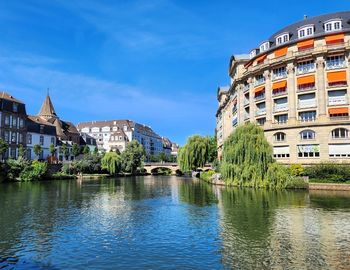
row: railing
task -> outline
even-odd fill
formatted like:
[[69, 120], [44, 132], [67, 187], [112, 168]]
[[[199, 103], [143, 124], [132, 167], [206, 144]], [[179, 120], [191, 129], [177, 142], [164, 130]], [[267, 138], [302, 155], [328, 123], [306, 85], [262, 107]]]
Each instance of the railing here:
[[272, 74], [272, 80], [274, 80], [283, 79], [287, 77], [287, 73], [286, 71], [284, 72], [279, 73], [275, 74]]
[[330, 88], [343, 87], [347, 87], [347, 82], [345, 81], [338, 81], [340, 82], [328, 83], [327, 82], [327, 87]]
[[308, 73], [315, 72], [315, 65], [314, 63], [309, 65], [308, 65], [304, 67], [297, 67], [296, 70], [297, 75], [305, 74]]
[[299, 100], [298, 104], [298, 108], [309, 108], [316, 107], [316, 100], [314, 99], [312, 100]]
[[315, 91], [316, 89], [315, 85], [311, 84], [309, 86], [299, 87], [297, 88], [297, 92], [304, 92], [311, 91]]
[[248, 120], [250, 118], [250, 114], [246, 113], [244, 115], [244, 120]]
[[334, 121], [343, 120], [349, 120], [349, 116], [330, 116], [330, 118], [329, 116], [330, 120]]
[[299, 118], [299, 122], [303, 123], [306, 122], [314, 122], [316, 119], [316, 117], [310, 117], [306, 118]]
[[287, 89], [283, 90], [285, 91], [276, 91], [271, 94], [275, 97], [278, 96], [280, 96], [288, 94]]
[[265, 93], [257, 96], [255, 96], [254, 100], [257, 101], [265, 99]]
[[343, 96], [341, 97], [329, 97], [328, 100], [328, 104], [329, 106], [336, 105], [340, 105], [347, 104], [348, 102], [348, 100], [347, 96]]
[[326, 65], [325, 66], [326, 70], [331, 70], [335, 69], [346, 68], [347, 66], [345, 60], [341, 61], [326, 61]]
[[243, 88], [243, 92], [245, 93], [250, 90], [250, 85], [248, 84], [249, 85], [245, 85]]
[[244, 106], [249, 105], [249, 99], [245, 99], [244, 102]]
[[254, 86], [257, 86], [265, 83], [265, 78], [260, 78], [262, 79], [257, 79], [254, 84]]
[[278, 104], [280, 105], [275, 105], [273, 109], [273, 113], [274, 112], [284, 111], [289, 109], [288, 104]]
[[266, 114], [266, 108], [262, 109], [260, 109], [256, 111], [256, 116], [258, 116]]

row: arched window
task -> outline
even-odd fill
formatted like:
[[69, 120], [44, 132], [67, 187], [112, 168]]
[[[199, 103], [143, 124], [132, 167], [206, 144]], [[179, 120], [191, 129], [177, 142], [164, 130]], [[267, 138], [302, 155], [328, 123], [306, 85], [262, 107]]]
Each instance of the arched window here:
[[300, 139], [303, 140], [310, 140], [315, 139], [315, 132], [311, 130], [305, 130], [301, 132], [300, 133]]
[[344, 138], [348, 138], [348, 130], [344, 128], [339, 128], [332, 130], [331, 135], [332, 133], [332, 138], [335, 139]]
[[275, 141], [279, 142], [281, 141], [285, 141], [286, 137], [286, 134], [282, 132], [277, 132], [279, 133], [275, 133], [274, 136]]

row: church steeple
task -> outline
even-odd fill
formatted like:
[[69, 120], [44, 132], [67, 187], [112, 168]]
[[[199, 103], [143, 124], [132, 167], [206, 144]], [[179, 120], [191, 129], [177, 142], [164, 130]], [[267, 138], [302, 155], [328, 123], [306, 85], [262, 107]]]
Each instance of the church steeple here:
[[53, 105], [50, 98], [49, 94], [49, 90], [47, 90], [47, 94], [45, 99], [38, 114], [38, 116], [39, 116], [43, 117], [47, 119], [52, 118], [57, 118], [57, 116]]

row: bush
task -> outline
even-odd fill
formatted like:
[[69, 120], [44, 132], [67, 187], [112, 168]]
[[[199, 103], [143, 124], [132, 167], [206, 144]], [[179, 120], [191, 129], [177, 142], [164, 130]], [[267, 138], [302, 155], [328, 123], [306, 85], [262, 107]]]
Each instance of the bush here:
[[20, 157], [17, 160], [13, 159], [8, 159], [4, 165], [4, 169], [7, 180], [12, 181], [22, 180], [20, 178], [21, 171], [22, 172], [26, 170], [30, 167], [30, 162], [25, 159]]
[[41, 162], [34, 160], [31, 165], [25, 168], [24, 171], [21, 172], [20, 177], [21, 181], [26, 181], [41, 180], [46, 173], [47, 171], [47, 163], [45, 162]]
[[286, 188], [295, 189], [308, 189], [309, 185], [307, 182], [305, 182], [303, 178], [299, 177], [292, 177], [290, 181], [287, 185]]
[[304, 167], [300, 164], [292, 164], [290, 167], [290, 174], [293, 176], [302, 176], [304, 173]]
[[276, 189], [286, 188], [290, 182], [291, 182], [292, 178], [288, 169], [288, 168], [278, 163], [273, 163], [269, 165], [269, 166], [266, 174], [265, 183], [269, 188]]
[[320, 182], [327, 183], [325, 182], [336, 183], [342, 183], [346, 182], [350, 180], [350, 167], [349, 165], [330, 163], [323, 163], [315, 165], [308, 167], [306, 167], [305, 171], [305, 175], [309, 176], [311, 182]]
[[215, 174], [215, 171], [213, 170], [208, 170], [210, 171], [202, 172], [200, 174], [200, 179], [204, 180], [205, 181], [209, 182], [211, 181], [211, 177]]

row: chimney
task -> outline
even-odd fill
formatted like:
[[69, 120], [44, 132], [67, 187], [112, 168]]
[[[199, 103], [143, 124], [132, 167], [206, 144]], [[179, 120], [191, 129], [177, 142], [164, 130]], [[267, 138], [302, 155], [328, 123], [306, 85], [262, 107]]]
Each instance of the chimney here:
[[306, 15], [304, 15], [304, 20], [307, 20], [308, 18], [308, 16]]

